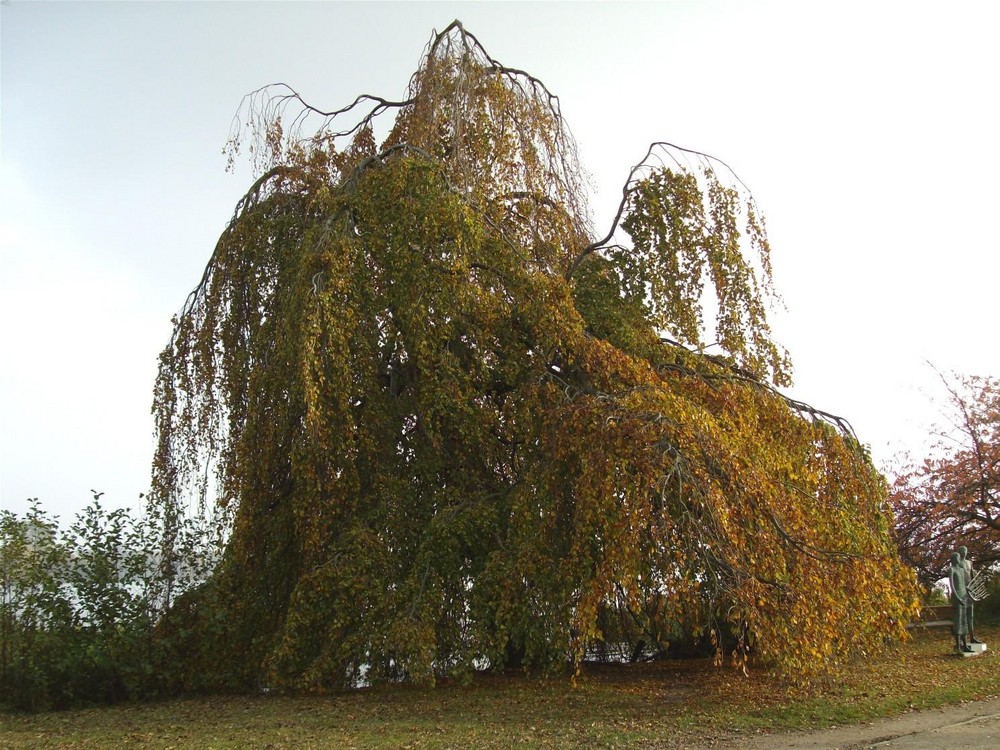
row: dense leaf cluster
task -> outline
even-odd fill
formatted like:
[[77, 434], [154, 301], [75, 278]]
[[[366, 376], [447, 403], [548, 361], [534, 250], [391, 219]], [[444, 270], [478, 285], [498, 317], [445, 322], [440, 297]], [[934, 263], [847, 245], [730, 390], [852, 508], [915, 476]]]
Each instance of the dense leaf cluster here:
[[[884, 482], [845, 423], [782, 397], [770, 384], [788, 381], [787, 355], [772, 342], [765, 319], [771, 267], [763, 224], [748, 194], [719, 180], [716, 162], [696, 154], [693, 171], [665, 144], [630, 172], [618, 218], [627, 237], [593, 241], [572, 144], [555, 99], [537, 79], [490, 59], [474, 37], [456, 24], [435, 36], [403, 102], [364, 97], [340, 111], [320, 113], [283, 88], [250, 102], [268, 169], [239, 205], [162, 356], [155, 405], [160, 443], [154, 470], [155, 498], [168, 512], [193, 487], [232, 513], [231, 540], [211, 586], [181, 602], [173, 620], [191, 635], [191, 653], [226, 685], [320, 688], [399, 679], [432, 682], [440, 676], [521, 664], [559, 670], [611, 645], [638, 653], [702, 635], [742, 664], [752, 650], [800, 674], [827, 666], [853, 651], [901, 634], [913, 603], [912, 575], [899, 563], [890, 536]], [[204, 627], [199, 596], [210, 596], [227, 615], [220, 627]], [[372, 118], [393, 110], [394, 125], [385, 143], [375, 147]], [[310, 115], [322, 119], [316, 135], [303, 139], [299, 132]], [[723, 355], [706, 356], [706, 330], [713, 330]], [[300, 106], [287, 136], [280, 123], [290, 104]], [[209, 468], [218, 471], [218, 487], [203, 483]]]

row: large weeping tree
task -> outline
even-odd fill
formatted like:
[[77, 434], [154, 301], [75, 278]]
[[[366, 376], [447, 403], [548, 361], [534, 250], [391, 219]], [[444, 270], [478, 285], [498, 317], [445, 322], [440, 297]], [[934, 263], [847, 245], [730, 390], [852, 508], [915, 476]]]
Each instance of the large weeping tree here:
[[[627, 176], [618, 213], [604, 237], [592, 230], [572, 138], [553, 94], [535, 77], [496, 62], [457, 21], [432, 39], [402, 101], [363, 95], [341, 110], [321, 112], [285, 86], [269, 87], [248, 97], [234, 128], [233, 147], [250, 147], [262, 169], [222, 236], [161, 357], [154, 407], [158, 433], [153, 499], [175, 514], [190, 492], [209, 497], [230, 526], [225, 560], [204, 590], [178, 603], [175, 632], [194, 633], [202, 669], [225, 666], [229, 683], [315, 688], [401, 678], [422, 681], [478, 668], [522, 665], [561, 670], [612, 641], [649, 650], [701, 632], [740, 661], [752, 650], [794, 672], [809, 672], [901, 634], [913, 603], [913, 577], [893, 552], [884, 483], [846, 422], [780, 395], [790, 369], [765, 320], [771, 293], [769, 251], [762, 219], [745, 187], [719, 161], [666, 144], [654, 144]], [[373, 125], [388, 118], [392, 129], [378, 146]]]

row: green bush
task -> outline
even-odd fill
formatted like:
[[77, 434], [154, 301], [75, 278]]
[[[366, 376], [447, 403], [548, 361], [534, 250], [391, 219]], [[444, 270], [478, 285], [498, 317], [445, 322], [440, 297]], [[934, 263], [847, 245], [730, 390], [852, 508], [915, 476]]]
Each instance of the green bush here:
[[121, 509], [108, 512], [102, 506], [97, 492], [92, 501], [66, 530], [33, 499], [23, 518], [7, 511], [0, 512], [0, 702], [14, 708], [33, 711], [156, 696], [181, 683], [170, 676], [172, 647], [155, 629], [177, 597], [206, 580], [217, 562], [221, 546], [209, 524], [182, 518], [165, 518], [155, 511], [140, 516]]
[[983, 620], [995, 622], [1000, 621], [1000, 573], [995, 573], [990, 583], [988, 596], [976, 605], [976, 612], [977, 620], [981, 621]]

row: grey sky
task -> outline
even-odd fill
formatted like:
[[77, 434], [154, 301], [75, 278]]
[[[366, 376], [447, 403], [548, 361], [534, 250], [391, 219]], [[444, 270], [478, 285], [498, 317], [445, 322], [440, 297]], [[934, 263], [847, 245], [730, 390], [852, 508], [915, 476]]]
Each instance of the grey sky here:
[[169, 321], [196, 282], [235, 203], [253, 178], [245, 166], [227, 175], [221, 150], [243, 95], [264, 84], [284, 80], [320, 107], [340, 107], [362, 91], [392, 97], [402, 94], [431, 32], [457, 17], [503, 62], [532, 72], [558, 94], [596, 186], [595, 225], [602, 230], [609, 224], [626, 173], [652, 140], [667, 140], [720, 156], [748, 183], [768, 217], [777, 284], [788, 308], [773, 321], [778, 339], [790, 349], [796, 369], [796, 396], [849, 418], [880, 461], [902, 447], [920, 448], [932, 411], [919, 388], [939, 396], [925, 358], [943, 369], [1000, 375], [996, 325], [998, 166], [996, 91], [1000, 62], [997, 3], [429, 3], [11, 3], [0, 5], [0, 505], [20, 512], [29, 496], [66, 515], [85, 504], [93, 487], [114, 504], [130, 503], [147, 485], [152, 444], [149, 411], [157, 355], [170, 334]]

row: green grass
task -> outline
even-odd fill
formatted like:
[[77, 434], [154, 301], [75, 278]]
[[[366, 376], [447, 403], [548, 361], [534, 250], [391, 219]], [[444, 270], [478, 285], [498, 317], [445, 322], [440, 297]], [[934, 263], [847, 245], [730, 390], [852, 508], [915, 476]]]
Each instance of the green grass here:
[[[965, 661], [951, 654], [947, 629], [917, 632], [913, 640], [876, 658], [852, 664], [837, 675], [796, 686], [763, 669], [751, 670], [748, 678], [729, 668], [715, 668], [703, 660], [677, 661], [630, 667], [593, 667], [574, 689], [568, 679], [541, 680], [524, 676], [480, 676], [470, 686], [446, 685], [433, 689], [385, 688], [322, 696], [245, 696], [204, 698], [33, 715], [0, 714], [0, 748], [270, 748], [542, 748], [663, 747], [697, 743], [721, 734], [838, 725], [1000, 694], [1000, 658], [995, 650]], [[981, 638], [1000, 647], [1000, 627], [981, 627]]]

